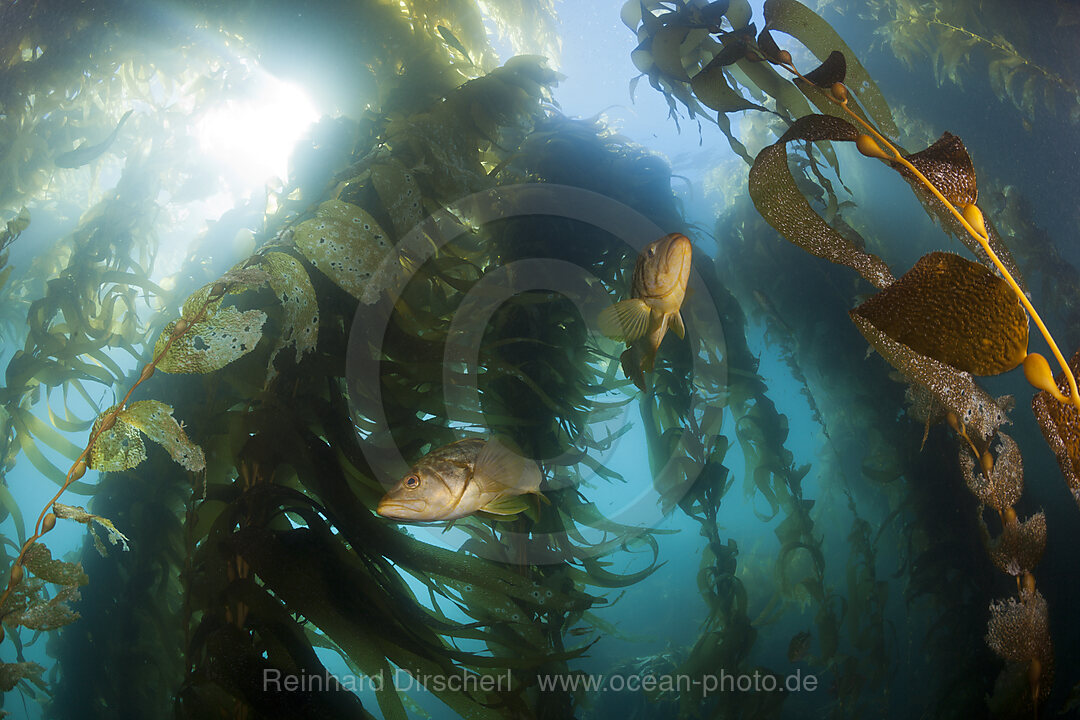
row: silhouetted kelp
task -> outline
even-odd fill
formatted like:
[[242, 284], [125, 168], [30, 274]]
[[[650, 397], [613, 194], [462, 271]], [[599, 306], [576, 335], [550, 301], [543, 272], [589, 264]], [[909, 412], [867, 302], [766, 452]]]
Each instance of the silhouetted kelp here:
[[[573, 699], [563, 692], [536, 693], [528, 671], [559, 672], [588, 645], [564, 646], [563, 633], [602, 599], [585, 593], [586, 586], [615, 587], [642, 579], [652, 567], [623, 577], [606, 570], [592, 550], [569, 539], [575, 521], [605, 526], [595, 509], [571, 494], [554, 499], [560, 512], [543, 520], [551, 533], [562, 526], [561, 565], [513, 570], [469, 554], [444, 551], [418, 542], [370, 514], [379, 486], [358, 445], [342, 378], [348, 326], [360, 296], [372, 290], [336, 270], [338, 260], [372, 268], [356, 251], [405, 232], [417, 218], [417, 205], [399, 204], [403, 184], [413, 185], [426, 210], [497, 182], [479, 160], [511, 159], [490, 137], [528, 136], [554, 75], [535, 60], [520, 59], [447, 95], [436, 114], [385, 117], [342, 169], [339, 183], [317, 178], [299, 192], [307, 207], [289, 199], [270, 221], [270, 242], [220, 280], [191, 295], [178, 320], [167, 323], [155, 348], [160, 369], [192, 376], [163, 385], [147, 376], [145, 388], [197, 388], [205, 402], [176, 408], [208, 454], [206, 472], [190, 480], [177, 478], [152, 448], [148, 468], [162, 486], [150, 497], [118, 490], [132, 481], [120, 472], [104, 475], [94, 509], [121, 515], [139, 532], [125, 568], [145, 566], [147, 571], [94, 588], [85, 609], [97, 629], [76, 632], [64, 641], [65, 675], [52, 708], [60, 714], [96, 707], [146, 716], [161, 715], [176, 687], [176, 713], [194, 718], [223, 712], [274, 717], [366, 715], [349, 695], [306, 693], [277, 697], [261, 691], [264, 670], [324, 674], [313, 646], [336, 649], [353, 670], [373, 677], [399, 667], [427, 674], [514, 669], [515, 687], [485, 696], [449, 691], [437, 693], [459, 714], [473, 716], [566, 716]], [[491, 408], [513, 407], [504, 417], [514, 432], [539, 441], [538, 452], [587, 444], [589, 397], [607, 392], [589, 354], [566, 355], [566, 336], [584, 329], [577, 311], [549, 294], [511, 302], [493, 319], [482, 365], [524, 378], [537, 391], [531, 400], [493, 380], [480, 388]], [[381, 346], [391, 425], [407, 454], [451, 434], [443, 414], [441, 378], [423, 358], [441, 356], [438, 335], [471, 285], [497, 265], [500, 233], [482, 227], [422, 268], [401, 297], [400, 312]], [[593, 185], [614, 187], [635, 207], [661, 207], [663, 223], [677, 217], [669, 188], [618, 172], [617, 163], [605, 163]], [[587, 268], [610, 276], [623, 255], [602, 237]], [[591, 136], [607, 158], [633, 163], [646, 154], [596, 135]], [[95, 466], [118, 470], [140, 460], [138, 452], [121, 463], [94, 434]], [[402, 697], [390, 686], [377, 694], [386, 717], [405, 717]], [[103, 434], [119, 432], [128, 411], [118, 407], [97, 424]], [[144, 637], [164, 638], [153, 678], [139, 668], [155, 652]], [[579, 225], [567, 232], [567, 247], [590, 247], [590, 231]], [[182, 504], [165, 487], [194, 497], [183, 529], [174, 521]], [[499, 547], [499, 530], [477, 525], [473, 542]], [[513, 155], [513, 164], [539, 180], [527, 149]], [[428, 586], [431, 604], [417, 600], [403, 573]], [[457, 605], [476, 622], [462, 623], [443, 614], [444, 604]], [[521, 233], [500, 236], [507, 240], [543, 232], [517, 220]], [[533, 340], [526, 355], [515, 355], [514, 341]], [[173, 652], [178, 631], [187, 638], [182, 655]], [[147, 528], [137, 518], [171, 518]], [[322, 249], [330, 240], [341, 246], [333, 257]], [[457, 650], [458, 643], [484, 648], [484, 652]], [[137, 436], [125, 430], [124, 454]], [[352, 235], [353, 220], [371, 229]], [[141, 584], [139, 592], [122, 590], [130, 581]], [[483, 102], [490, 116], [471, 109]], [[421, 420], [426, 407], [439, 413]]]

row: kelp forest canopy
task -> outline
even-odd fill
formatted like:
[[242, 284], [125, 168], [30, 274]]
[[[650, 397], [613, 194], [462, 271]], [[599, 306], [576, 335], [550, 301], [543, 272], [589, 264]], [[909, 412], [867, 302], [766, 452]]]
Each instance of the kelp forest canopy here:
[[[6, 373], [0, 403], [2, 560], [9, 577], [0, 598], [0, 716], [33, 706], [33, 717], [436, 718], [1035, 716], [1074, 708], [1080, 681], [1064, 551], [1080, 505], [1080, 405], [1076, 270], [1044, 229], [1018, 181], [983, 170], [979, 139], [965, 146], [967, 116], [937, 128], [928, 108], [898, 104], [871, 73], [881, 54], [823, 19], [854, 8], [768, 0], [759, 13], [745, 0], [634, 0], [604, 9], [634, 42], [621, 61], [632, 97], [652, 88], [668, 105], [654, 127], [729, 149], [732, 194], [719, 213], [701, 217], [661, 155], [613, 131], [605, 116], [570, 118], [559, 107], [559, 54], [576, 29], [550, 0], [377, 0], [239, 3], [13, 1], [0, 8], [0, 327]], [[983, 72], [1009, 112], [1076, 122], [1076, 81], [1048, 57], [1033, 58], [1005, 9], [969, 16], [891, 0], [865, 4], [864, 17], [914, 74], [925, 54], [941, 84]], [[543, 498], [523, 513], [470, 515], [444, 528], [401, 525], [375, 512], [387, 487], [417, 459], [460, 438], [496, 436], [541, 468]], [[324, 115], [304, 131], [281, 177], [240, 201], [227, 171], [208, 168], [200, 133], [216, 107], [235, 108], [258, 87], [281, 80], [302, 88]], [[641, 284], [634, 262], [645, 244], [671, 232], [691, 237], [693, 270], [678, 332], [668, 332], [640, 390], [625, 374], [621, 345], [597, 332], [596, 314]], [[812, 674], [817, 692], [709, 692], [708, 684], [633, 693], [589, 692], [575, 683], [589, 673], [666, 677], [756, 676], [775, 686]], [[370, 683], [366, 692], [309, 683], [270, 692], [265, 677], [401, 677], [467, 677], [471, 683]], [[694, 622], [690, 636], [676, 636], [631, 604], [642, 587]], [[910, 244], [891, 247], [869, 185], [912, 214]], [[657, 522], [634, 525], [603, 502], [645, 492]], [[250, 136], [288, 110], [288, 103], [246, 118]], [[87, 531], [78, 551], [63, 554], [58, 539], [81, 524]], [[799, 449], [799, 412], [821, 447]], [[873, 162], [890, 174], [880, 186], [863, 170]], [[621, 459], [639, 445], [648, 468]]]

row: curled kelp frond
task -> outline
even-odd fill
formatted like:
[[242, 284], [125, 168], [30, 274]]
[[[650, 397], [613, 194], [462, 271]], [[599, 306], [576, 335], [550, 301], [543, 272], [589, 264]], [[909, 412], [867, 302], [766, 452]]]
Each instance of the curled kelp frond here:
[[96, 548], [103, 557], [108, 555], [106, 548], [95, 530], [94, 525], [100, 526], [105, 533], [111, 545], [120, 545], [124, 551], [129, 550], [129, 539], [121, 532], [115, 526], [108, 518], [90, 513], [80, 506], [70, 506], [59, 503], [54, 503], [53, 508], [56, 518], [71, 520], [86, 525], [90, 531]]
[[786, 143], [795, 140], [812, 140], [855, 141], [858, 131], [847, 121], [830, 116], [814, 115], [800, 119], [774, 144], [763, 149], [755, 160], [749, 174], [749, 191], [755, 206], [768, 223], [774, 227], [784, 238], [813, 254], [835, 263], [846, 265], [856, 270], [875, 287], [884, 288], [893, 282], [894, 278], [887, 265], [879, 258], [858, 248], [850, 241], [830, 226], [813, 210], [796, 184], [788, 166]]

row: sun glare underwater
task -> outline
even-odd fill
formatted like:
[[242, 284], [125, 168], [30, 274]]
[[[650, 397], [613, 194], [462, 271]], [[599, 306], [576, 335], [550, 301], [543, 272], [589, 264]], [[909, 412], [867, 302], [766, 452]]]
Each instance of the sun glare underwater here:
[[240, 3], [20, 0], [0, 6], [0, 409], [0, 717], [453, 720], [1027, 718], [1079, 717], [1080, 386], [1080, 210], [1068, 198], [1080, 171], [1080, 14], [1071, 2], [836, 0], [374, 0]]
[[262, 73], [250, 100], [228, 100], [206, 111], [194, 124], [201, 150], [220, 165], [223, 171], [235, 173], [237, 186], [244, 188], [255, 187], [274, 179], [284, 180], [288, 175], [288, 157], [304, 134], [319, 116], [311, 101], [300, 87]]

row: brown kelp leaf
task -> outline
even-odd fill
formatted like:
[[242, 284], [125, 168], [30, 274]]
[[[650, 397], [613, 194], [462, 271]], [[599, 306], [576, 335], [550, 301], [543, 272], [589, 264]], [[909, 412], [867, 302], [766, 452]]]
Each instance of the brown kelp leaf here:
[[986, 639], [988, 644], [1000, 657], [1013, 662], [1030, 662], [1033, 658], [1049, 664], [1052, 651], [1048, 623], [1047, 605], [1043, 596], [1037, 591], [1024, 591], [1019, 599], [1011, 598], [991, 604], [991, 614]]
[[79, 586], [88, 584], [89, 580], [80, 563], [71, 563], [52, 558], [50, 550], [44, 545], [40, 543], [33, 543], [23, 555], [23, 564], [34, 576], [51, 583], [60, 585]]
[[827, 58], [833, 51], [840, 51], [847, 60], [847, 84], [882, 133], [892, 137], [898, 136], [899, 132], [885, 98], [861, 63], [832, 26], [807, 7], [795, 0], [766, 0], [763, 11], [769, 29], [791, 35], [800, 41], [819, 59]]
[[[1067, 484], [1078, 506], [1080, 506], [1080, 411], [1071, 403], [1063, 403], [1058, 401], [1045, 391], [1041, 391], [1032, 398], [1032, 409], [1049, 446], [1055, 454]], [[1067, 396], [1072, 392], [1063, 372], [1054, 378], [1060, 392]], [[1074, 376], [1080, 377], [1080, 350], [1069, 361], [1069, 366]]]
[[781, 50], [773, 38], [766, 26], [759, 34], [757, 39], [758, 47], [761, 52], [769, 61], [778, 62]]
[[95, 530], [95, 524], [105, 531], [107, 538], [112, 545], [121, 544], [123, 551], [128, 551], [130, 540], [121, 532], [115, 526], [108, 518], [90, 513], [81, 506], [69, 506], [57, 502], [53, 504], [53, 509], [57, 518], [74, 521], [87, 526], [91, 533], [96, 548], [103, 557], [108, 555], [106, 548]]
[[826, 115], [808, 115], [795, 122], [777, 143], [763, 149], [756, 158], [749, 174], [749, 191], [755, 206], [764, 219], [786, 239], [813, 254], [835, 263], [849, 266], [856, 270], [869, 282], [880, 289], [888, 286], [894, 279], [886, 264], [875, 255], [863, 252], [824, 221], [811, 207], [796, 185], [788, 166], [786, 143], [792, 140], [835, 140], [854, 141], [858, 134], [857, 130], [844, 120]]
[[295, 231], [296, 246], [306, 258], [337, 285], [354, 297], [370, 304], [376, 300], [381, 284], [375, 275], [381, 261], [389, 248], [389, 237], [369, 213], [358, 206], [336, 199], [321, 203], [315, 217], [300, 224]]
[[1046, 521], [1044, 512], [1039, 512], [1023, 521], [1015, 520], [1005, 523], [1002, 535], [991, 540], [984, 522], [982, 529], [989, 554], [992, 561], [1002, 572], [1013, 576], [1032, 571], [1042, 558], [1046, 542]]
[[[182, 307], [181, 318], [190, 325], [186, 332], [174, 341], [157, 365], [157, 369], [170, 373], [208, 373], [218, 370], [254, 349], [262, 335], [262, 327], [267, 315], [260, 310], [250, 310], [242, 313], [230, 306], [222, 308], [222, 298], [207, 302], [214, 284], [208, 284], [191, 295]], [[240, 292], [261, 285], [269, 276], [265, 270], [256, 267], [239, 270], [235, 268], [224, 275], [219, 282], [224, 282], [231, 292]], [[154, 356], [163, 352], [178, 322], [173, 320], [164, 328], [155, 345]], [[201, 320], [195, 321], [202, 310]]]
[[809, 72], [804, 74], [804, 78], [819, 88], [829, 89], [836, 83], [844, 82], [847, 70], [847, 63], [844, 54], [838, 51], [833, 51], [820, 66]]
[[[172, 407], [157, 400], [136, 401], [118, 413], [112, 427], [98, 435], [91, 449], [89, 467], [101, 471], [119, 471], [135, 467], [147, 457], [140, 431], [164, 447], [178, 464], [191, 471], [198, 471], [205, 468], [205, 458], [202, 449], [190, 442], [184, 431], [172, 416]], [[93, 426], [95, 431], [106, 416], [114, 410], [115, 406], [100, 415]]]
[[974, 494], [981, 504], [989, 505], [999, 512], [1016, 504], [1020, 499], [1023, 489], [1023, 472], [1022, 457], [1016, 442], [1002, 431], [995, 435], [997, 441], [996, 456], [989, 478], [982, 472], [981, 467], [976, 467], [975, 459], [967, 447], [962, 447], [960, 453], [960, 464], [968, 489]]
[[685, 26], [672, 24], [661, 28], [653, 35], [651, 47], [652, 58], [657, 68], [667, 75], [677, 80], [688, 81], [689, 77], [682, 63], [682, 45], [689, 33], [689, 29]]
[[[112, 427], [98, 435], [91, 448], [88, 467], [105, 472], [115, 472], [133, 468], [146, 459], [146, 452], [141, 436], [136, 428], [122, 421], [118, 416]], [[96, 432], [102, 421], [117, 406], [113, 406], [101, 414], [95, 422], [92, 433]]]
[[744, 34], [736, 33], [730, 33], [719, 38], [724, 45], [703, 70], [709, 70], [719, 67], [725, 67], [733, 64], [746, 57], [749, 47], [748, 39]]
[[856, 308], [852, 312], [866, 319], [881, 332], [921, 354], [975, 375], [993, 375], [1016, 368], [1027, 354], [1028, 334], [1027, 316], [1008, 284], [983, 266], [953, 253], [935, 252], [922, 257], [909, 272]]
[[387, 213], [390, 217], [397, 237], [402, 237], [422, 221], [424, 216], [421, 192], [414, 178], [399, 161], [392, 159], [372, 166], [371, 174], [374, 186]]
[[[948, 208], [908, 171], [900, 171], [901, 175], [909, 185], [929, 216], [938, 222], [945, 231], [959, 240], [975, 257], [979, 262], [989, 268], [995, 267], [980, 243], [964, 227]], [[990, 247], [1007, 270], [1021, 287], [1026, 291], [1025, 281], [1009, 249], [1002, 240], [989, 218], [984, 218], [988, 234]], [[974, 192], [974, 184], [970, 189]]]
[[268, 361], [267, 382], [277, 374], [274, 362], [279, 352], [290, 345], [294, 345], [297, 362], [306, 354], [314, 350], [318, 336], [318, 306], [314, 289], [306, 271], [301, 263], [290, 255], [279, 252], [268, 252], [262, 259], [270, 275], [270, 285], [278, 297], [283, 309], [282, 327]]
[[785, 143], [795, 140], [800, 140], [817, 142], [825, 140], [854, 142], [859, 134], [859, 130], [845, 120], [825, 115], [808, 115], [797, 119], [779, 139], [776, 144]]
[[803, 93], [785, 75], [781, 75], [770, 63], [755, 61], [743, 58], [736, 63], [737, 68], [750, 80], [748, 87], [756, 87], [775, 101], [777, 113], [786, 119], [801, 118], [812, 114], [813, 110]]
[[853, 311], [849, 314], [860, 331], [877, 352], [910, 381], [922, 385], [932, 392], [940, 404], [957, 415], [969, 434], [983, 441], [992, 437], [997, 428], [1008, 420], [1001, 401], [996, 401], [973, 381], [971, 374], [917, 353], [909, 347], [894, 340], [878, 329], [867, 320]]
[[119, 414], [117, 418], [118, 423], [125, 423], [141, 431], [164, 448], [169, 453], [173, 460], [189, 471], [198, 472], [205, 468], [205, 457], [201, 448], [190, 441], [183, 429], [173, 416], [173, 408], [168, 404], [155, 400], [141, 400], [133, 403]]
[[[936, 142], [924, 150], [907, 156], [906, 159], [922, 173], [953, 204], [961, 207], [977, 202], [976, 176], [973, 163], [960, 138], [946, 131]], [[910, 178], [912, 173], [905, 167], [894, 162], [893, 166], [903, 175]]]
[[45, 669], [39, 664], [32, 662], [16, 662], [14, 663], [0, 663], [0, 692], [7, 692], [13, 689], [22, 680], [29, 680], [44, 688], [45, 684], [41, 677]]
[[40, 631], [51, 631], [70, 624], [80, 618], [80, 614], [69, 607], [68, 602], [76, 602], [81, 599], [78, 589], [73, 586], [64, 586], [50, 599], [39, 598], [34, 601], [22, 612], [11, 618], [7, 618], [5, 622], [12, 622], [27, 628]]

